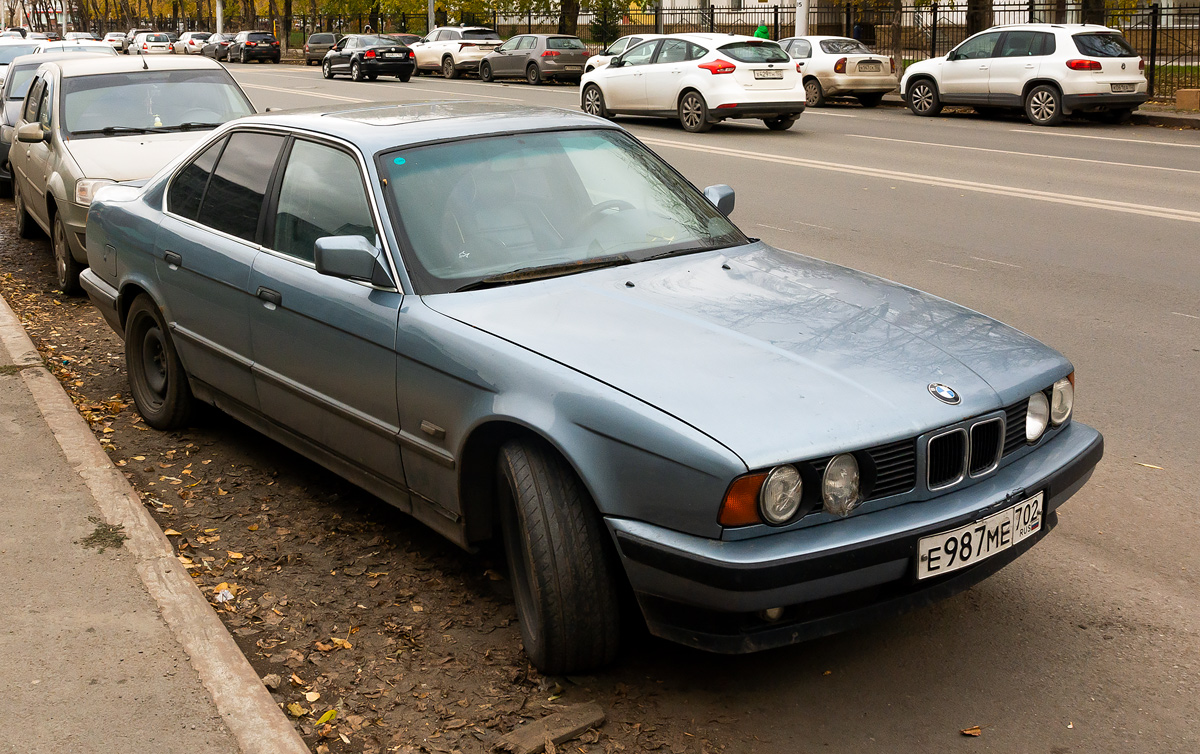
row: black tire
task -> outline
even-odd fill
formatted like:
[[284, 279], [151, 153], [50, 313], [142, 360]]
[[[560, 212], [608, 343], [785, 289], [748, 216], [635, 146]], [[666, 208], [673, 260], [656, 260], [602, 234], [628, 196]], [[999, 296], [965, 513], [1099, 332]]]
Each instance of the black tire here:
[[491, 65], [486, 61], [480, 62], [479, 71], [479, 77], [482, 82], [492, 82], [494, 79]]
[[584, 90], [581, 99], [581, 108], [584, 112], [598, 117], [607, 118], [611, 118], [611, 114], [606, 105], [602, 90], [595, 84], [588, 84]]
[[14, 176], [13, 186], [14, 190], [14, 210], [16, 231], [21, 238], [32, 239], [41, 236], [41, 230], [27, 210]]
[[856, 95], [856, 98], [862, 107], [867, 108], [875, 108], [881, 103], [884, 95], [885, 94], [877, 92], [875, 93], [865, 93]]
[[125, 332], [125, 348], [128, 379], [136, 408], [149, 426], [161, 430], [179, 429], [187, 425], [195, 403], [185, 371], [174, 347], [172, 338], [160, 312], [148, 296], [142, 295], [135, 299], [126, 317]]
[[335, 75], [332, 69], [331, 63], [328, 59], [322, 60], [322, 74], [325, 79], [333, 79]]
[[1025, 99], [1025, 111], [1027, 119], [1034, 125], [1041, 126], [1055, 126], [1061, 123], [1064, 117], [1061, 92], [1054, 85], [1042, 84], [1031, 89]]
[[909, 109], [916, 115], [924, 117], [930, 117], [938, 115], [943, 108], [936, 84], [931, 80], [924, 77], [910, 84], [906, 99]]
[[398, 78], [400, 82], [405, 83], [409, 82], [412, 76], [412, 72], [398, 74]]
[[84, 266], [75, 260], [71, 251], [67, 227], [60, 211], [55, 217], [52, 226], [52, 250], [54, 255], [58, 288], [63, 293], [70, 296], [77, 296], [83, 293], [79, 280], [80, 275]]
[[694, 90], [689, 90], [682, 95], [677, 108], [678, 119], [685, 130], [692, 133], [700, 133], [709, 131], [713, 125], [708, 118], [708, 108], [702, 96]]
[[[13, 192], [13, 184], [11, 179], [7, 180], [0, 180], [0, 198], [12, 198]], [[10, 175], [12, 175], [11, 168], [9, 169]]]
[[376, 81], [378, 77], [378, 74], [366, 74], [365, 78], [369, 81]]
[[360, 82], [364, 80], [364, 78], [358, 61], [352, 61], [350, 68], [350, 77], [353, 81]]
[[809, 78], [804, 80], [804, 85], [806, 100], [806, 107], [820, 107], [824, 105], [826, 100], [822, 86], [818, 80], [814, 78]]
[[244, 49], [239, 49], [238, 54], [238, 58], [237, 62], [240, 64], [245, 64], [246, 62]]
[[459, 73], [454, 64], [453, 59], [449, 56], [445, 56], [442, 61], [442, 73], [444, 78], [449, 79], [456, 79], [459, 77]]
[[602, 520], [579, 479], [565, 461], [551, 448], [541, 441], [510, 440], [499, 451], [497, 479], [502, 532], [525, 650], [531, 661], [544, 674], [584, 673], [611, 663], [618, 652], [620, 636], [620, 611], [615, 556]]
[[780, 117], [764, 119], [764, 123], [768, 129], [775, 131], [785, 131], [791, 128], [797, 119], [797, 116], [782, 116]]
[[534, 86], [541, 85], [543, 82], [543, 78], [539, 67], [535, 64], [529, 64], [526, 69], [526, 79], [527, 83]]
[[272, 59], [272, 63], [275, 64], [280, 64], [281, 60], [281, 56], [277, 56]]

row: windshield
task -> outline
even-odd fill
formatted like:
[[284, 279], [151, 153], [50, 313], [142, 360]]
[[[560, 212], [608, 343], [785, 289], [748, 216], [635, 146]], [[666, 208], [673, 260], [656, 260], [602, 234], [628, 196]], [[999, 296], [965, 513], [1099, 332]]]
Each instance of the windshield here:
[[581, 50], [586, 48], [580, 39], [573, 37], [552, 37], [547, 39], [547, 45], [548, 49], [563, 50]]
[[398, 44], [398, 41], [389, 37], [369, 36], [359, 36], [358, 38], [360, 47], [387, 46], [394, 46]]
[[259, 33], [252, 33], [248, 36], [248, 40], [253, 41], [260, 42], [264, 41], [269, 42], [276, 41], [273, 35], [269, 33]]
[[121, 135], [139, 131], [182, 130], [189, 128], [213, 127], [232, 119], [252, 114], [253, 108], [227, 72], [223, 70], [202, 70], [144, 71], [63, 78], [62, 122], [67, 133], [73, 136]]
[[872, 54], [870, 49], [857, 40], [849, 39], [829, 39], [820, 41], [820, 47], [825, 53], [832, 54]]
[[400, 221], [397, 233], [406, 238], [405, 255], [415, 280], [424, 293], [450, 292], [519, 270], [565, 265], [586, 269], [619, 258], [628, 263], [653, 256], [729, 247], [748, 240], [700, 193], [658, 158], [623, 133], [609, 130], [584, 130], [497, 136], [395, 151], [380, 156], [380, 170], [387, 179], [385, 192]]
[[497, 32], [490, 30], [473, 29], [475, 30], [464, 30], [461, 37], [466, 40], [499, 40], [500, 36]]
[[35, 42], [34, 44], [10, 44], [0, 45], [0, 65], [6, 65], [10, 63], [17, 57], [34, 52], [38, 46]]
[[165, 34], [154, 34], [150, 35], [147, 35], [144, 41], [149, 42], [161, 43], [170, 41], [169, 37]]
[[1073, 36], [1076, 47], [1081, 54], [1093, 57], [1117, 58], [1122, 57], [1137, 57], [1137, 53], [1121, 35], [1116, 33], [1086, 33]]
[[747, 63], [771, 63], [790, 62], [790, 58], [776, 42], [739, 42], [722, 46], [718, 49], [736, 61]]

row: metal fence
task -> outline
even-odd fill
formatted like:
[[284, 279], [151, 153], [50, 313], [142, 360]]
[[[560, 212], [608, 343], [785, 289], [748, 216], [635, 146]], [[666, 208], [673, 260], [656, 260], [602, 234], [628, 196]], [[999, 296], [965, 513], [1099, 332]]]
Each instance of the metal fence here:
[[[1178, 88], [1200, 88], [1200, 7], [1165, 6], [1155, 3], [1132, 9], [1114, 1], [1101, 8], [1090, 2], [1086, 8], [1080, 0], [1032, 1], [993, 4], [990, 8], [970, 13], [962, 2], [904, 5], [898, 10], [867, 4], [817, 4], [809, 10], [808, 33], [854, 36], [881, 53], [894, 56], [898, 66], [944, 54], [969, 36], [994, 25], [1035, 22], [1103, 24], [1120, 30], [1144, 59], [1151, 96], [1160, 99], [1170, 98]], [[795, 7], [773, 7], [735, 10], [718, 8], [630, 10], [616, 18], [582, 11], [577, 19], [577, 35], [595, 51], [621, 36], [639, 33], [715, 32], [749, 34], [764, 25], [773, 40], [791, 36], [795, 28]], [[290, 31], [285, 37], [283, 19], [230, 17], [224, 20], [224, 30], [231, 32], [251, 28], [275, 31], [291, 49], [302, 46], [307, 34], [317, 31], [356, 33], [369, 28], [377, 32], [427, 33], [427, 19], [425, 14], [293, 16]], [[503, 38], [522, 33], [556, 33], [560, 27], [558, 15], [508, 15], [492, 12], [451, 17], [447, 22], [483, 25], [496, 29]], [[146, 24], [162, 29], [186, 30], [215, 29], [215, 19], [195, 16], [148, 19]], [[97, 33], [126, 29], [121, 21], [100, 21], [90, 24]]]

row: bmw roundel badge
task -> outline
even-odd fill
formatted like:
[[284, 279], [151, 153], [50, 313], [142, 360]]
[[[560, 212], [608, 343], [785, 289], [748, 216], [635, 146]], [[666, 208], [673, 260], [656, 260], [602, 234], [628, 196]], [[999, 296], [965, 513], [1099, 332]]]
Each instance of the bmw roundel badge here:
[[936, 398], [947, 404], [956, 405], [960, 403], [961, 399], [958, 393], [948, 386], [940, 383], [929, 383], [928, 388], [929, 392]]

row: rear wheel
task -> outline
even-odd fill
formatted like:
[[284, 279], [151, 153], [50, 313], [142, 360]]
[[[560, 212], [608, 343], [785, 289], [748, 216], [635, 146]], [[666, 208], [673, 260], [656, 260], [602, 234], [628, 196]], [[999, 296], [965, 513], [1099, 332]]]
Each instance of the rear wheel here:
[[19, 236], [28, 239], [37, 238], [40, 234], [40, 229], [29, 213], [14, 177], [13, 185], [14, 197], [15, 226]]
[[578, 477], [561, 456], [541, 440], [511, 440], [501, 448], [498, 461], [497, 484], [501, 528], [525, 650], [535, 666], [545, 674], [583, 673], [613, 661], [619, 645], [620, 621], [616, 563], [603, 522]]
[[818, 80], [814, 78], [810, 78], [804, 81], [804, 86], [806, 98], [806, 107], [819, 107], [825, 105], [825, 98], [822, 86]]
[[536, 64], [531, 64], [527, 66], [526, 73], [527, 82], [531, 85], [540, 85], [542, 82], [542, 76], [540, 70]]
[[699, 133], [709, 131], [713, 125], [708, 119], [708, 108], [702, 96], [697, 91], [688, 91], [681, 99], [677, 109], [679, 119], [685, 130], [694, 133]]
[[378, 74], [366, 74], [366, 79], [369, 81], [376, 81], [378, 77]]
[[405, 83], [409, 82], [412, 76], [412, 72], [408, 72], [404, 73], [398, 74], [398, 78], [400, 82]]
[[1044, 84], [1034, 87], [1025, 98], [1025, 110], [1027, 118], [1032, 124], [1040, 126], [1054, 126], [1060, 124], [1064, 117], [1061, 94], [1056, 87]]
[[76, 296], [82, 293], [79, 281], [83, 266], [74, 259], [70, 246], [67, 228], [60, 212], [56, 214], [52, 227], [52, 246], [55, 259], [57, 282], [60, 291], [71, 296]]
[[322, 63], [322, 74], [325, 79], [333, 79], [335, 74], [333, 72], [331, 64], [329, 60], [325, 59]]
[[911, 111], [918, 116], [931, 117], [941, 113], [942, 105], [936, 85], [930, 79], [920, 79], [909, 86], [908, 99], [908, 104]]
[[126, 318], [125, 345], [128, 378], [135, 405], [147, 424], [156, 429], [163, 430], [176, 429], [187, 425], [194, 403], [187, 377], [163, 318], [150, 298], [143, 295], [135, 299]]
[[609, 118], [610, 114], [606, 106], [602, 91], [596, 84], [589, 84], [584, 90], [582, 100], [582, 109], [588, 114], [603, 118]]
[[796, 116], [782, 116], [780, 117], [764, 119], [764, 123], [768, 129], [775, 131], [784, 131], [790, 129], [797, 119]]
[[479, 72], [479, 76], [482, 82], [490, 82], [494, 79], [491, 65], [486, 60], [480, 63]]
[[442, 62], [442, 69], [443, 77], [447, 79], [454, 79], [458, 78], [459, 74], [454, 64], [453, 60], [450, 56], [446, 56]]
[[364, 77], [362, 73], [361, 68], [357, 60], [351, 63], [350, 74], [353, 81], [363, 81]]
[[864, 93], [855, 96], [863, 108], [873, 108], [878, 106], [881, 102], [884, 95], [878, 92], [876, 93]]

